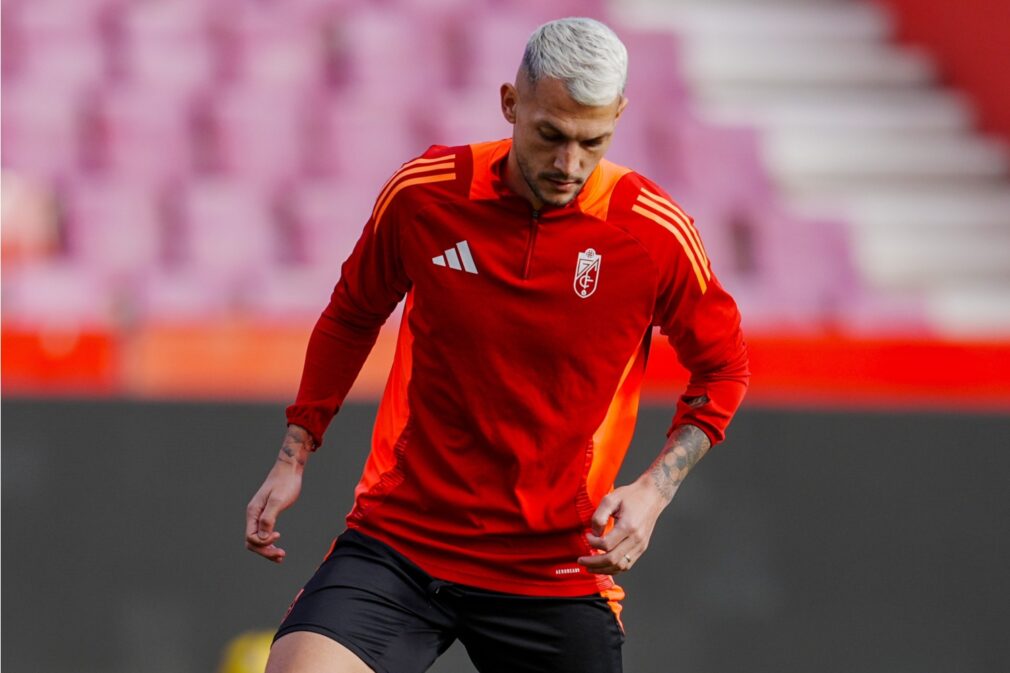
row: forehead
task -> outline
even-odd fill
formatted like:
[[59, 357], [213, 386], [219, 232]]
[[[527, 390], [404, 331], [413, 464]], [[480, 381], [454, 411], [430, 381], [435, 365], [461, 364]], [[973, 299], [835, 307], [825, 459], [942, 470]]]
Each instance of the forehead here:
[[619, 99], [608, 105], [598, 106], [585, 106], [572, 99], [562, 81], [555, 78], [544, 78], [532, 86], [528, 81], [521, 83], [520, 96], [528, 115], [528, 121], [535, 125], [549, 125], [569, 137], [581, 140], [597, 137], [612, 132], [616, 121]]

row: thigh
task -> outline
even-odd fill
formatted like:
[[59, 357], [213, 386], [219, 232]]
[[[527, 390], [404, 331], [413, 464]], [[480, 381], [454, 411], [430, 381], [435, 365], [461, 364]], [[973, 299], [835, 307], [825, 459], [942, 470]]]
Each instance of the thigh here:
[[541, 598], [477, 592], [459, 597], [460, 628], [459, 636], [476, 668], [482, 673], [504, 673], [514, 671], [553, 673], [621, 673], [624, 635], [617, 618], [606, 599], [598, 596], [569, 598]]
[[319, 641], [303, 637], [290, 641], [286, 635], [308, 633], [326, 637], [344, 648], [377, 673], [422, 673], [454, 641], [453, 616], [445, 606], [433, 600], [430, 592], [431, 578], [393, 550], [371, 538], [350, 530], [338, 538], [333, 550], [295, 599], [275, 637], [275, 648], [281, 648], [276, 656], [288, 658], [292, 649], [298, 657], [307, 656], [303, 651]]
[[295, 631], [278, 638], [271, 649], [265, 673], [368, 673], [373, 670], [349, 649], [330, 638], [313, 632]]

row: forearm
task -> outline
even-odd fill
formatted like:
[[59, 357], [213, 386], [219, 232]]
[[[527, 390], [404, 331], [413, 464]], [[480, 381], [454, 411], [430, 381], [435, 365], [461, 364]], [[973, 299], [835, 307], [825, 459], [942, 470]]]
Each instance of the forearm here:
[[364, 327], [339, 319], [340, 308], [332, 303], [320, 317], [310, 337], [296, 402], [287, 408], [287, 423], [305, 428], [314, 439], [314, 449], [322, 443], [325, 431], [333, 417], [339, 409], [375, 342], [382, 322]]
[[711, 446], [711, 442], [706, 434], [700, 429], [692, 425], [681, 425], [672, 432], [660, 454], [642, 478], [657, 489], [665, 504], [669, 504], [687, 475], [706, 453]]
[[278, 468], [292, 469], [298, 473], [303, 471], [309, 456], [315, 450], [315, 445], [311, 435], [306, 429], [292, 423], [288, 428], [283, 440], [277, 459]]

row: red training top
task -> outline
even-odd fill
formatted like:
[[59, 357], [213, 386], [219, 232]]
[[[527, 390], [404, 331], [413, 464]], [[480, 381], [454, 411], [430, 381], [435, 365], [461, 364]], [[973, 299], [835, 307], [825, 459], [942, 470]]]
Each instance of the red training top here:
[[406, 301], [394, 362], [376, 419], [372, 447], [346, 524], [391, 545], [434, 577], [487, 589], [529, 595], [573, 596], [617, 591], [610, 576], [588, 573], [575, 560], [592, 552], [584, 537], [597, 504], [610, 491], [632, 436], [652, 327], [658, 325], [693, 376], [672, 425], [695, 424], [717, 444], [744, 395], [749, 375], [737, 306], [715, 278], [693, 222], [658, 186], [628, 169], [603, 160], [571, 204], [537, 212], [503, 182], [510, 140], [450, 148], [435, 146], [403, 167], [388, 181], [311, 337], [297, 400], [288, 410], [288, 422], [305, 427], [318, 443], [372, 347], [382, 324], [406, 294]]

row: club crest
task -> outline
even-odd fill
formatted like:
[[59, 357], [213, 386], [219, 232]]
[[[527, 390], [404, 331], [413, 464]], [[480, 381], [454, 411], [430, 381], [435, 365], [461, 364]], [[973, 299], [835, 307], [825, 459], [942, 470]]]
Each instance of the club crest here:
[[596, 290], [598, 283], [602, 256], [590, 248], [578, 255], [576, 270], [573, 285], [576, 295], [584, 299], [590, 297]]

